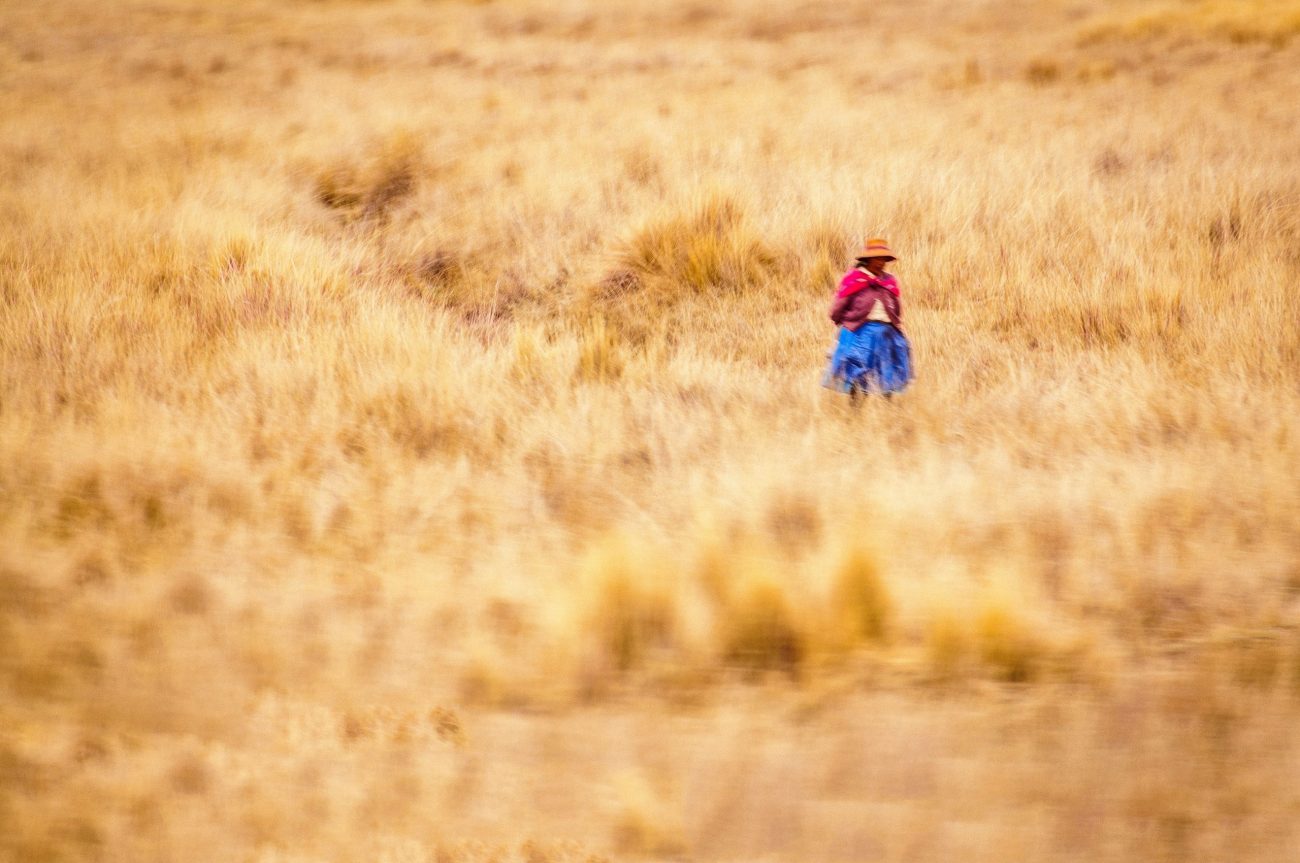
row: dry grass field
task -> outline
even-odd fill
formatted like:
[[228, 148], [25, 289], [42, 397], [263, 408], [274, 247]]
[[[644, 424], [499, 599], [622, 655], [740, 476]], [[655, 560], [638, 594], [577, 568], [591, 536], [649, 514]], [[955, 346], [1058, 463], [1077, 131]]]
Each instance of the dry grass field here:
[[[1300, 860], [1300, 1], [942, 0], [865, 2], [436, 0], [5, 0], [0, 13], [0, 861], [515, 863], [622, 861], [1272, 861]], [[865, 236], [892, 242], [919, 377], [903, 397], [854, 407], [818, 385], [834, 329], [825, 316], [831, 289]]]

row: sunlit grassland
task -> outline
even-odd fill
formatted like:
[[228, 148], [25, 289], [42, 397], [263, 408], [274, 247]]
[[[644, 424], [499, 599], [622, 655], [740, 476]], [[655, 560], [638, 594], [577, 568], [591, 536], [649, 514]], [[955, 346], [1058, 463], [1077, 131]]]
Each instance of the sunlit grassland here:
[[[1297, 835], [1300, 553], [1300, 150], [1295, 3], [654, 4], [345, 2], [59, 3], [0, 9], [0, 860], [347, 860], [1291, 860]], [[834, 332], [824, 313], [835, 281], [867, 235], [893, 243], [919, 379], [904, 397], [855, 409], [817, 385]]]

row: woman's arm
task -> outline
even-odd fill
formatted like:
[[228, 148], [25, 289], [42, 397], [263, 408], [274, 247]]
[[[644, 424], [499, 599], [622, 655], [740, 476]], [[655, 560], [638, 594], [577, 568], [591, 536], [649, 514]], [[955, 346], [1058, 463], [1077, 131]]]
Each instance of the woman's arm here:
[[891, 324], [902, 333], [903, 329], [902, 318], [901, 300], [885, 290], [883, 298], [884, 307], [890, 319]]
[[829, 315], [831, 320], [838, 325], [842, 323], [845, 314], [852, 299], [852, 295], [844, 297], [837, 297], [833, 302], [831, 306]]

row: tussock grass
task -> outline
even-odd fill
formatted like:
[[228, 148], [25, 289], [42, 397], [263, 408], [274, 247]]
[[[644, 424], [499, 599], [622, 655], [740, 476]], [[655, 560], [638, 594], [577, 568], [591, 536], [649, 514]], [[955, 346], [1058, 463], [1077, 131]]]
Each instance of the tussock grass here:
[[870, 550], [855, 545], [845, 551], [836, 573], [830, 604], [842, 615], [841, 626], [851, 641], [883, 642], [888, 638], [894, 613], [893, 604], [878, 563]]
[[755, 558], [740, 561], [741, 571], [734, 579], [728, 581], [723, 597], [718, 624], [721, 641], [722, 658], [727, 662], [752, 671], [781, 670], [796, 674], [807, 659], [809, 648], [809, 625], [799, 605], [792, 597], [790, 588], [774, 573], [770, 562]]
[[695, 204], [684, 214], [654, 222], [639, 230], [628, 243], [618, 263], [641, 281], [648, 282], [647, 289], [668, 293], [667, 297], [658, 300], [655, 305], [673, 302], [672, 294], [683, 291], [701, 293], [714, 291], [736, 292], [751, 288], [760, 281], [772, 263], [771, 254], [764, 248], [748, 223], [743, 208], [731, 197], [712, 195]]
[[362, 159], [339, 160], [316, 169], [313, 184], [313, 196], [323, 206], [338, 213], [346, 222], [370, 222], [384, 228], [392, 217], [394, 210], [415, 193], [421, 176], [429, 172], [421, 140], [411, 131], [399, 131], [377, 142]]
[[591, 551], [587, 564], [591, 605], [583, 611], [586, 627], [595, 631], [602, 658], [618, 671], [625, 671], [642, 663], [654, 653], [670, 650], [681, 642], [681, 615], [677, 607], [683, 594], [672, 582], [673, 574], [662, 565], [663, 553], [651, 547], [638, 546], [623, 538], [612, 537]]
[[617, 331], [610, 328], [603, 318], [596, 317], [584, 326], [581, 337], [579, 353], [575, 374], [580, 379], [615, 381], [622, 373], [625, 366], [625, 362]]
[[1045, 649], [1042, 636], [1034, 631], [1033, 626], [1019, 617], [1015, 607], [1005, 598], [987, 601], [979, 611], [975, 623], [975, 641], [980, 658], [999, 678], [1012, 682], [1030, 682], [1041, 673], [1041, 662]]
[[771, 671], [797, 677], [862, 648], [887, 644], [895, 624], [895, 609], [876, 554], [859, 543], [846, 544], [826, 572], [824, 559], [783, 552], [762, 534], [746, 528], [720, 532], [705, 521], [694, 528], [694, 543], [675, 551], [618, 535], [598, 537], [587, 554], [575, 604], [580, 609], [577, 627], [565, 620], [561, 633], [577, 630], [596, 648], [580, 671], [588, 687], [600, 682], [599, 678], [676, 665], [688, 672], [680, 681], [715, 679], [736, 671], [747, 677]]

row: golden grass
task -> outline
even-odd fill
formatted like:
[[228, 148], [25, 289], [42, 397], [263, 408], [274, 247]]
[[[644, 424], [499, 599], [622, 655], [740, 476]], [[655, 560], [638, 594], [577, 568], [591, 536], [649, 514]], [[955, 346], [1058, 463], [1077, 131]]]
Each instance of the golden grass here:
[[1266, 42], [1282, 47], [1300, 32], [1300, 2], [1289, 0], [1185, 0], [1177, 3], [1139, 3], [1137, 10], [1128, 9], [1113, 12], [1090, 25], [1085, 33], [1088, 39], [1210, 36], [1238, 43]]
[[[1294, 146], [1300, 66], [1292, 3], [946, 4], [584, 3], [496, 2], [54, 2], [0, 8], [0, 748], [0, 860], [879, 860], [1291, 860], [1296, 843], [1300, 645], [1300, 314], [1300, 176]], [[905, 397], [854, 408], [817, 385], [833, 328], [824, 317], [830, 290], [864, 236], [891, 239], [919, 378]]]

